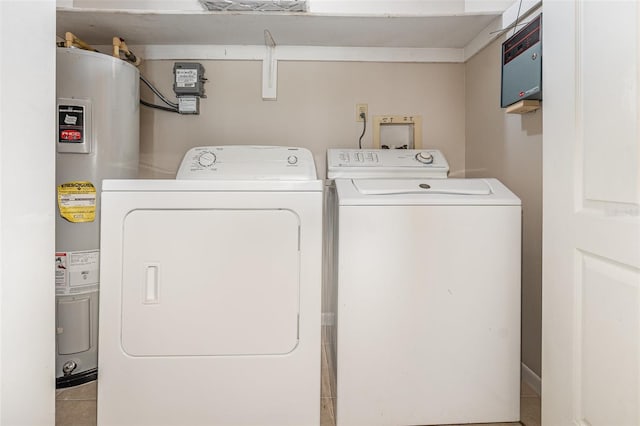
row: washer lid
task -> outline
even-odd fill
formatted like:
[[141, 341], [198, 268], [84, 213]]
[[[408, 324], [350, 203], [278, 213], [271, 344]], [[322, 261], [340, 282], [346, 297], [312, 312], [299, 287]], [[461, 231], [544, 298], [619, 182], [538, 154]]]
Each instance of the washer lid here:
[[361, 179], [352, 181], [359, 193], [365, 195], [426, 194], [472, 195], [489, 195], [493, 193], [491, 187], [485, 180], [460, 179], [434, 180], [424, 181], [426, 180], [388, 179], [381, 180], [377, 179]]
[[310, 150], [303, 148], [279, 146], [256, 146], [237, 145], [233, 146], [205, 146], [192, 148], [185, 154], [175, 179], [204, 180], [267, 180], [271, 181], [286, 180], [304, 181], [317, 179], [314, 160]]
[[520, 199], [496, 179], [336, 179], [336, 184], [340, 205], [521, 205]]

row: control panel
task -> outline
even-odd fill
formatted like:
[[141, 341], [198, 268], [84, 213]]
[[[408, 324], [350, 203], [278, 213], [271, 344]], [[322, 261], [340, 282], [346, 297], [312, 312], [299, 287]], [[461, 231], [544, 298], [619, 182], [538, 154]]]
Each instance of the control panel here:
[[369, 164], [371, 165], [376, 164], [380, 164], [380, 159], [377, 152], [373, 151], [362, 151], [359, 150], [355, 151], [336, 151], [339, 160], [338, 164], [363, 164], [361, 165]]
[[315, 165], [311, 152], [304, 148], [276, 146], [252, 146], [239, 145], [235, 146], [207, 146], [192, 148], [185, 154], [175, 179], [226, 180], [317, 180]]
[[542, 57], [541, 14], [502, 44], [502, 71], [501, 104], [503, 108], [524, 99], [533, 100], [542, 100]]
[[327, 177], [331, 179], [336, 178], [364, 178], [387, 177], [426, 177], [447, 178], [449, 166], [444, 156], [439, 150], [431, 149], [405, 150], [389, 150], [385, 149], [371, 150], [345, 149], [329, 149], [327, 153]]

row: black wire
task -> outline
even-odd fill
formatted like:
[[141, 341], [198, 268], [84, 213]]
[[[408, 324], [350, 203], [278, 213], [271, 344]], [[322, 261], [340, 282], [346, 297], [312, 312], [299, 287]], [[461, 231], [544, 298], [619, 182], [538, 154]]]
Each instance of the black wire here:
[[180, 112], [176, 109], [159, 105], [156, 105], [145, 101], [141, 99], [140, 98], [140, 103], [143, 105], [148, 107], [157, 109], [170, 112], [178, 113]]
[[359, 139], [359, 149], [362, 149], [362, 139], [365, 134], [366, 130], [366, 114], [362, 113], [360, 115], [363, 119], [363, 128], [362, 133]]
[[521, 11], [522, 1], [523, 0], [520, 0], [519, 6], [515, 22], [511, 25], [499, 30], [493, 31], [490, 32], [491, 35], [498, 33], [501, 35], [505, 33], [510, 29], [514, 29], [514, 34], [516, 33], [518, 25], [519, 26], [526, 25], [526, 23], [518, 23]]
[[173, 108], [177, 108], [178, 104], [172, 102], [167, 99], [156, 87], [141, 74], [140, 75], [140, 80], [148, 86], [150, 90], [160, 98], [164, 103]]
[[520, 15], [522, 3], [522, 0], [520, 0], [519, 5], [519, 6], [516, 18], [514, 25], [514, 33], [516, 28], [517, 28]]

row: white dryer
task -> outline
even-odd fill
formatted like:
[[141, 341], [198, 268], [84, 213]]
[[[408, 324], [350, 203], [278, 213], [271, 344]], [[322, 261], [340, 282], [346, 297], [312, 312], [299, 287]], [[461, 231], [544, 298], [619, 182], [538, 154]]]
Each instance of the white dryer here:
[[[519, 420], [520, 357], [520, 277], [521, 201], [496, 179], [371, 178], [359, 180], [357, 172], [348, 177], [343, 174], [335, 182], [336, 189], [333, 269], [330, 274], [337, 293], [336, 324], [337, 329], [336, 418], [337, 426], [416, 425], [509, 422]], [[328, 159], [329, 177], [334, 177], [331, 152]]]
[[312, 153], [301, 148], [245, 146], [196, 147], [186, 154], [175, 180], [105, 180], [102, 187], [100, 336], [99, 346], [98, 425], [176, 426], [219, 425], [319, 425], [320, 407], [320, 332], [322, 183], [317, 178]]

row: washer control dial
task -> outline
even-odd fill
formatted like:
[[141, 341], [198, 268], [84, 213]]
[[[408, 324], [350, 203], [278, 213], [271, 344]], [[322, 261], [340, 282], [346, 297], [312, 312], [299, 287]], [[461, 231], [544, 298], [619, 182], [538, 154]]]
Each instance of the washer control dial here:
[[290, 155], [287, 159], [287, 162], [292, 165], [297, 163], [298, 161], [298, 157], [294, 155]]
[[417, 153], [415, 157], [418, 162], [425, 164], [432, 164], [434, 160], [433, 156], [430, 152], [424, 151]]
[[209, 151], [205, 151], [198, 155], [197, 160], [198, 164], [203, 167], [208, 167], [212, 165], [216, 162], [216, 156], [213, 152]]

